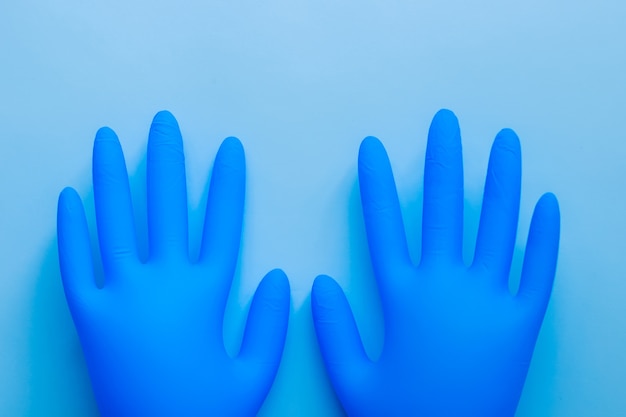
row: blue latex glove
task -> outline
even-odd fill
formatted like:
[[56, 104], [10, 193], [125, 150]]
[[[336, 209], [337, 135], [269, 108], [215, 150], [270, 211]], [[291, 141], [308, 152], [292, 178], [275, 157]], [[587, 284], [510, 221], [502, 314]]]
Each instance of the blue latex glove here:
[[344, 408], [349, 416], [513, 416], [519, 400], [541, 323], [549, 300], [555, 272], [559, 238], [560, 220], [557, 199], [551, 194], [546, 194], [538, 201], [531, 224], [518, 294], [510, 294], [508, 283], [518, 220], [521, 176], [520, 144], [514, 132], [505, 128], [497, 135], [491, 152], [474, 261], [468, 268], [462, 261], [463, 185], [461, 140], [457, 119], [451, 111], [441, 110], [434, 118], [429, 132], [425, 167], [421, 262], [416, 265], [410, 259], [396, 190], [390, 165], [382, 144], [375, 138], [366, 138], [361, 145], [359, 157], [359, 178], [362, 203], [371, 259], [381, 299], [385, 326], [384, 345], [380, 358], [374, 362], [366, 355], [347, 299], [335, 280], [320, 275], [313, 284], [312, 309], [316, 332], [329, 377]]
[[169, 112], [160, 112], [155, 116], [149, 133], [147, 182], [149, 242], [149, 258], [144, 264], [138, 257], [129, 184], [123, 154], [117, 137], [111, 129], [101, 128], [96, 135], [93, 157], [93, 175], [99, 243], [105, 276], [104, 288], [95, 285], [87, 223], [80, 198], [73, 189], [65, 189], [60, 196], [58, 208], [58, 241], [60, 265], [66, 297], [79, 335], [99, 410], [103, 416], [253, 416], [260, 408], [271, 386], [279, 366], [287, 329], [290, 299], [289, 283], [283, 272], [277, 269], [267, 274], [258, 287], [251, 305], [240, 352], [235, 358], [228, 357], [223, 344], [223, 314], [238, 256], [242, 224], [245, 180], [244, 150], [236, 138], [227, 138], [217, 153], [212, 175], [200, 256], [196, 264], [189, 261], [186, 181], [182, 141], [177, 122]]

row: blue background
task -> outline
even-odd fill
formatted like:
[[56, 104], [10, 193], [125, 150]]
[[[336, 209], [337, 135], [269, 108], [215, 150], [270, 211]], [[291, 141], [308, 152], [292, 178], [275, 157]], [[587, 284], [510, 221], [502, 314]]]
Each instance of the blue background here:
[[247, 155], [248, 179], [243, 241], [239, 268], [227, 307], [225, 341], [230, 352], [236, 352], [250, 298], [264, 272], [282, 266], [290, 278], [293, 294], [290, 329], [281, 369], [260, 416], [338, 416], [343, 415], [325, 374], [311, 323], [309, 291], [315, 274], [330, 273], [346, 289], [369, 353], [380, 353], [383, 330], [375, 284], [370, 267], [360, 210], [356, 166], [358, 145], [365, 135], [377, 135], [387, 147], [396, 177], [412, 252], [419, 254], [422, 174], [426, 135], [430, 119], [441, 106], [454, 110], [460, 119], [464, 150], [466, 198], [465, 253], [471, 259], [490, 144], [500, 127], [515, 128], [523, 144], [523, 185], [519, 234], [512, 277], [518, 276], [532, 208], [542, 192], [553, 191], [561, 201], [562, 242], [556, 283], [517, 416], [626, 416], [626, 259], [624, 255], [626, 231], [626, 135], [623, 127], [626, 110], [626, 4], [622, 1], [459, 1], [308, 1], [62, 1], [2, 1], [0, 8], [0, 416], [97, 416], [77, 336], [62, 294], [56, 250], [56, 199], [63, 186], [75, 186], [84, 198], [92, 227], [91, 146], [96, 129], [107, 124], [118, 132], [127, 158], [139, 228], [145, 232], [145, 153], [149, 124], [156, 111], [167, 108], [177, 116], [185, 139], [192, 247], [198, 248], [208, 174], [221, 139], [232, 134], [242, 139]]

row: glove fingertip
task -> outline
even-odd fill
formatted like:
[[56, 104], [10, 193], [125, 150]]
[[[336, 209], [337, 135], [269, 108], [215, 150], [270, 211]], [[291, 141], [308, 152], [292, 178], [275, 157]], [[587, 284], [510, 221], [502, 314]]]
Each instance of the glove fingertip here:
[[546, 192], [548, 193], [543, 194], [539, 200], [537, 206], [541, 205], [542, 209], [547, 210], [548, 213], [550, 213], [551, 219], [554, 221], [560, 221], [560, 208], [558, 200], [555, 194], [551, 192]]
[[255, 299], [258, 298], [263, 301], [266, 308], [270, 308], [279, 314], [276, 318], [288, 318], [288, 314], [290, 299], [290, 286], [289, 281], [285, 273], [280, 269], [274, 269], [268, 272], [259, 285]]
[[339, 284], [332, 278], [326, 275], [318, 275], [314, 281], [311, 294], [311, 302], [314, 319], [317, 322], [324, 321], [337, 314], [339, 304], [345, 296]]
[[166, 110], [161, 110], [153, 118], [150, 129], [148, 152], [150, 155], [151, 147], [151, 143], [168, 144], [177, 147], [182, 145], [182, 139], [179, 125], [177, 120], [172, 113]]
[[369, 152], [382, 148], [384, 149], [381, 141], [377, 137], [373, 136], [366, 136], [362, 141], [359, 148], [359, 156], [367, 156]]
[[379, 139], [373, 136], [367, 136], [361, 143], [358, 156], [358, 168], [360, 177], [367, 174], [371, 173], [372, 175], [376, 175], [382, 167], [380, 166], [389, 164], [387, 154], [383, 144]]
[[363, 360], [366, 356], [352, 311], [343, 290], [335, 280], [325, 275], [320, 275], [315, 279], [312, 290], [311, 301], [314, 324], [322, 353], [328, 363], [337, 363], [346, 361]]
[[504, 128], [499, 131], [494, 141], [493, 145], [493, 149], [497, 149], [503, 151], [507, 151], [513, 156], [517, 159], [521, 158], [521, 147], [519, 139], [515, 131], [509, 128]]
[[234, 153], [238, 155], [243, 155], [244, 151], [243, 145], [238, 138], [233, 136], [229, 136], [222, 141], [219, 152], [223, 152], [226, 151]]
[[178, 127], [178, 123], [176, 119], [172, 113], [170, 111], [166, 110], [162, 110], [158, 112], [154, 116], [152, 124], [161, 124], [174, 126]]
[[118, 138], [116, 134], [113, 129], [107, 126], [106, 126], [99, 128], [97, 132], [96, 131], [95, 141], [96, 143], [100, 142], [111, 141], [118, 141]]
[[80, 197], [75, 189], [71, 187], [65, 187], [59, 195], [58, 203], [59, 215], [61, 210], [71, 210], [76, 207], [76, 203], [80, 201]]
[[441, 108], [434, 116], [431, 125], [431, 133], [445, 133], [449, 134], [458, 135], [459, 131], [459, 125], [458, 118], [452, 110], [445, 108]]

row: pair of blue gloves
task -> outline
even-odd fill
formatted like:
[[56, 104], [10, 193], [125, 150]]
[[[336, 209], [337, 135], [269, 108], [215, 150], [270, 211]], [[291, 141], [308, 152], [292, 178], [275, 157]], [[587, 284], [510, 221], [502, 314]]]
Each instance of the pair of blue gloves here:
[[[329, 276], [317, 276], [312, 288], [312, 312], [319, 344], [330, 380], [348, 416], [511, 416], [515, 412], [552, 287], [556, 266], [560, 226], [558, 202], [552, 193], [544, 195], [537, 203], [530, 227], [519, 290], [511, 295], [508, 284], [519, 213], [521, 177], [521, 149], [515, 132], [505, 129], [497, 135], [491, 151], [474, 260], [469, 267], [462, 262], [463, 201], [463, 175], [460, 131], [454, 114], [444, 109], [435, 115], [429, 131], [425, 165], [422, 256], [418, 264], [411, 261], [392, 171], [383, 145], [373, 137], [365, 138], [359, 152], [359, 184], [370, 253], [383, 307], [385, 331], [383, 352], [375, 362], [365, 352], [348, 302], [340, 286]], [[226, 138], [218, 151], [213, 168], [199, 260], [193, 263], [189, 260], [186, 182], [182, 140], [176, 120], [168, 111], [156, 114], [149, 133], [147, 178], [149, 257], [144, 263], [138, 257], [130, 189], [122, 150], [114, 131], [104, 127], [97, 132], [93, 155], [93, 179], [98, 235], [105, 280], [102, 289], [96, 285], [87, 224], [81, 200], [71, 187], [62, 191], [58, 207], [58, 241], [60, 265], [66, 297], [82, 345], [98, 407], [103, 416], [253, 416], [258, 412], [272, 385], [280, 363], [286, 335], [290, 305], [289, 281], [281, 270], [270, 271], [259, 284], [251, 304], [241, 348], [236, 358], [228, 356], [223, 345], [223, 315], [238, 256], [242, 224], [245, 181], [244, 151], [238, 139]]]

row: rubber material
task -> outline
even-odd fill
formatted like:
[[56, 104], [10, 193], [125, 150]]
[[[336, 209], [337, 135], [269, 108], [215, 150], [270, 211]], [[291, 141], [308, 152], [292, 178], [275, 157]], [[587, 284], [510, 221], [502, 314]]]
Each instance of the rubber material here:
[[521, 178], [521, 153], [518, 138], [512, 130], [504, 129], [497, 135], [491, 151], [474, 261], [468, 268], [462, 260], [463, 200], [463, 169], [460, 131], [455, 115], [446, 109], [435, 114], [429, 131], [425, 166], [421, 261], [415, 266], [410, 258], [396, 189], [388, 157], [380, 141], [370, 136], [362, 142], [359, 155], [359, 178], [362, 205], [371, 259], [382, 303], [385, 331], [383, 352], [375, 362], [366, 355], [348, 300], [337, 283], [328, 276], [317, 276], [312, 290], [312, 313], [322, 355], [332, 384], [348, 416], [512, 416], [518, 404], [539, 330], [548, 304], [555, 274], [560, 230], [559, 206], [553, 194], [544, 194], [536, 205], [530, 228], [518, 294], [510, 294], [508, 282], [517, 229]]
[[96, 135], [93, 153], [93, 180], [99, 244], [105, 276], [104, 288], [96, 287], [88, 230], [82, 203], [77, 193], [71, 187], [62, 191], [58, 205], [58, 244], [61, 272], [66, 296], [84, 353], [97, 403], [102, 416], [252, 416], [256, 414], [269, 391], [279, 366], [287, 329], [290, 300], [289, 282], [281, 270], [273, 270], [264, 277], [254, 294], [240, 351], [237, 357], [229, 358], [223, 344], [223, 314], [238, 256], [242, 224], [245, 180], [244, 149], [236, 138], [228, 138], [222, 143], [215, 160], [208, 199], [201, 253], [198, 262], [190, 263], [188, 252], [187, 196], [182, 138], [176, 120], [169, 112], [160, 112], [155, 116], [149, 134], [147, 180], [149, 243], [149, 259], [143, 264], [138, 257], [131, 199], [125, 162], [118, 138], [110, 128], [101, 128]]

